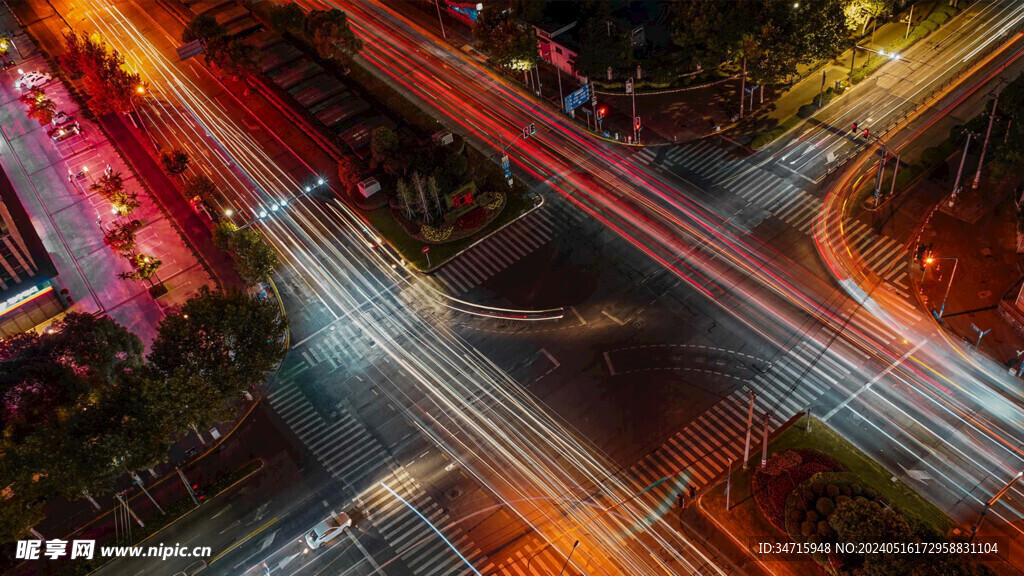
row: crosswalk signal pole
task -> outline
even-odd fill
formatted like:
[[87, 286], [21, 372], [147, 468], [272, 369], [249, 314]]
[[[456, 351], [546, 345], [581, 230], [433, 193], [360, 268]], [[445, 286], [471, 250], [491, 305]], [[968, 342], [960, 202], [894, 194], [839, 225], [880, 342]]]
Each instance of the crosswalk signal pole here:
[[764, 418], [764, 422], [762, 444], [762, 451], [761, 466], [762, 470], [765, 467], [767, 459], [768, 435], [768, 424], [769, 416], [766, 411]]
[[748, 414], [748, 418], [745, 441], [744, 457], [742, 466], [744, 470], [748, 468], [749, 455], [752, 432], [753, 419], [755, 395], [752, 389], [750, 392], [750, 402]]

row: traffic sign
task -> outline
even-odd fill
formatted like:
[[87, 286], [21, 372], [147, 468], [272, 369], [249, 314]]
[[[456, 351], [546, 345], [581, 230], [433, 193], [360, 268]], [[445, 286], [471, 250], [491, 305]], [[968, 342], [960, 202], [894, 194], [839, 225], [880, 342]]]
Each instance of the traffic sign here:
[[631, 78], [626, 80], [625, 87], [626, 94], [630, 94], [633, 92], [634, 84], [633, 86], [633, 81]]
[[430, 251], [430, 246], [428, 245], [424, 245], [422, 249], [422, 253], [424, 254], [428, 254]]
[[511, 170], [509, 157], [505, 154], [501, 159], [501, 163], [506, 179], [511, 179]]
[[584, 104], [591, 98], [590, 85], [588, 84], [565, 96], [564, 101], [564, 111], [567, 113]]
[[591, 98], [591, 102], [592, 106], [596, 106], [597, 102], [597, 95], [595, 90], [592, 90]]

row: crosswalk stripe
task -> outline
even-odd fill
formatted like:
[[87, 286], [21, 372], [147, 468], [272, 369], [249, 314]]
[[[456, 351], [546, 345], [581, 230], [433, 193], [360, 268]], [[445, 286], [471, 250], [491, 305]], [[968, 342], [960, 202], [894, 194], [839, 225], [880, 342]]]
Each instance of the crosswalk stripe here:
[[767, 188], [771, 187], [760, 179], [761, 175], [756, 171], [752, 171], [739, 179], [729, 186], [740, 196], [746, 199], [750, 199], [750, 193], [756, 191], [762, 191]]

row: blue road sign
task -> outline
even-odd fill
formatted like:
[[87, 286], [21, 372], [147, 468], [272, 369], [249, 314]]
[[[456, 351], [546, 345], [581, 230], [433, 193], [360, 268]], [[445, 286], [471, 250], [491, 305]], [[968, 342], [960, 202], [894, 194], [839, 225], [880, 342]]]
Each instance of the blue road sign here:
[[509, 157], [506, 155], [504, 155], [501, 160], [502, 167], [504, 171], [505, 177], [507, 179], [511, 179], [511, 171]]
[[590, 86], [587, 84], [575, 91], [564, 97], [564, 111], [567, 113], [584, 104], [587, 103], [590, 98]]

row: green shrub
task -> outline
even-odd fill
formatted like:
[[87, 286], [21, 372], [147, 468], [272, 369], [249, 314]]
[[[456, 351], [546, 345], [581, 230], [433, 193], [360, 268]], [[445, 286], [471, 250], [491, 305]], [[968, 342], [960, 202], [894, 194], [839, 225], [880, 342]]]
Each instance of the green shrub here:
[[913, 29], [909, 36], [910, 39], [914, 42], [920, 41], [926, 37], [930, 32], [930, 31], [920, 26]]
[[914, 42], [909, 37], [907, 38], [901, 37], [891, 42], [886, 48], [886, 51], [890, 53], [895, 53], [899, 54], [912, 44]]
[[852, 495], [851, 487], [848, 485], [842, 485], [844, 486], [840, 486], [840, 495], [848, 497]]
[[801, 523], [805, 518], [804, 511], [797, 509], [795, 509], [790, 512], [789, 517], [791, 522], [797, 523]]
[[818, 108], [815, 103], [810, 103], [801, 106], [797, 111], [797, 115], [801, 118], [808, 118], [814, 115]]
[[852, 500], [851, 496], [842, 494], [841, 494], [835, 498], [835, 502], [837, 507], [842, 503], [844, 502], [848, 502]]
[[816, 522], [820, 520], [820, 515], [816, 511], [812, 510], [808, 510], [805, 515], [803, 519], [805, 521]]
[[930, 20], [926, 20], [919, 24], [917, 28], [927, 30], [928, 32], [932, 32], [936, 30], [939, 25], [935, 22]]
[[818, 499], [815, 505], [816, 510], [822, 517], [827, 518], [835, 511], [835, 503], [831, 498], [823, 497]]
[[938, 6], [933, 9], [932, 14], [939, 13], [943, 13], [950, 17], [956, 14], [958, 10], [957, 8], [948, 4], [943, 4]]
[[833, 484], [826, 485], [826, 495], [831, 498], [835, 498], [836, 496], [840, 495], [840, 491], [839, 487]]
[[937, 25], [940, 25], [946, 22], [950, 17], [949, 15], [943, 12], [934, 12], [925, 20], [928, 21], [933, 22]]
[[801, 524], [801, 534], [805, 539], [816, 533], [816, 523], [807, 521], [806, 521]]
[[863, 491], [863, 496], [869, 499], [878, 499], [878, 492], [872, 487], [866, 487]]
[[868, 71], [863, 67], [857, 68], [850, 74], [850, 83], [855, 85], [859, 83], [867, 77]]
[[817, 522], [816, 531], [817, 535], [827, 539], [831, 539], [835, 535], [834, 531], [827, 520], [821, 520]]

